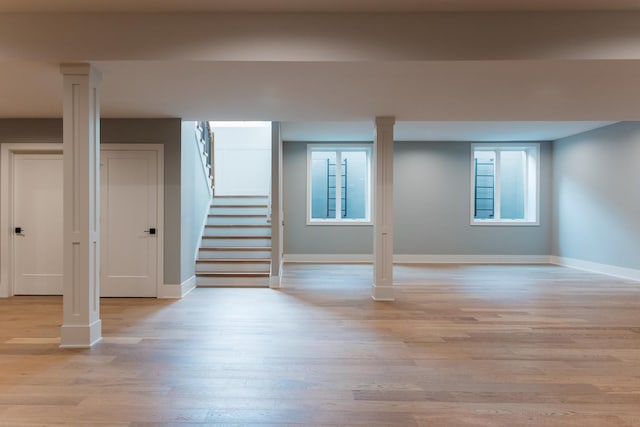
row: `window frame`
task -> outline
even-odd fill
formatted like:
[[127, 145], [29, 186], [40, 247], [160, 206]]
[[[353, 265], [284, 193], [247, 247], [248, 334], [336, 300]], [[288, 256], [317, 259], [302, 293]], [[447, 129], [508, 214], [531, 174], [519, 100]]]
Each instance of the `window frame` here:
[[[306, 177], [307, 181], [306, 190], [306, 225], [327, 225], [350, 226], [373, 225], [372, 215], [373, 205], [372, 183], [373, 177], [373, 144], [369, 143], [333, 143], [329, 144], [307, 144], [307, 162]], [[312, 218], [312, 153], [321, 151], [328, 152], [335, 152], [338, 158], [338, 153], [360, 151], [366, 153], [367, 167], [365, 191], [365, 207], [366, 217], [362, 219], [336, 218]], [[336, 208], [336, 217], [341, 210], [337, 203]]]
[[[540, 226], [540, 143], [536, 142], [501, 142], [499, 143], [471, 143], [470, 158], [470, 225], [475, 226]], [[524, 209], [525, 219], [504, 219], [499, 217], [495, 219], [483, 218], [479, 219], [475, 218], [475, 154], [476, 150], [501, 152], [508, 151], [526, 151], [526, 157]], [[494, 212], [500, 212], [500, 187], [499, 182], [500, 172], [499, 167], [500, 163], [498, 153], [496, 157], [494, 178], [495, 182], [494, 195]]]

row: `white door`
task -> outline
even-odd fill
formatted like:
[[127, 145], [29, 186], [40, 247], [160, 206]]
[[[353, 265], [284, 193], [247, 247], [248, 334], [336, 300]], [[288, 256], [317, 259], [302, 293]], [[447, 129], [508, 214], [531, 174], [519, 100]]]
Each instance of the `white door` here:
[[157, 280], [158, 222], [157, 201], [158, 194], [157, 171], [157, 153], [153, 151], [119, 151], [103, 150], [101, 154], [101, 291], [101, 296], [114, 297], [157, 297]]
[[63, 174], [61, 154], [15, 154], [13, 163], [12, 202], [13, 261], [12, 265], [14, 294], [19, 295], [61, 295], [63, 284], [62, 280], [63, 274], [63, 216]]

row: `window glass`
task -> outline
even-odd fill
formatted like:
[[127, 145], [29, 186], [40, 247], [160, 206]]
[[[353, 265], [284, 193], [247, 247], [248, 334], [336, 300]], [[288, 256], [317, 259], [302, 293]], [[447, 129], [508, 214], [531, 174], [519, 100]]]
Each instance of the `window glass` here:
[[368, 172], [367, 153], [362, 151], [357, 152], [343, 152], [343, 162], [342, 185], [345, 190], [343, 196], [344, 204], [342, 207], [341, 218], [356, 219], [365, 219], [367, 211], [367, 202]]
[[538, 174], [539, 164], [538, 159], [539, 145], [529, 143], [520, 145], [508, 144], [493, 145], [487, 144], [473, 144], [472, 175], [472, 224], [512, 223], [517, 224], [537, 224], [538, 200]]
[[312, 208], [311, 218], [316, 219], [325, 219], [335, 217], [335, 172], [336, 152], [316, 151], [311, 153], [311, 210]]
[[310, 145], [308, 149], [309, 153], [308, 177], [309, 183], [309, 208], [308, 219], [311, 223], [315, 221], [319, 223], [331, 221], [358, 222], [369, 222], [370, 213], [370, 146], [357, 146], [331, 147]]
[[506, 151], [500, 152], [500, 211], [502, 219], [525, 219], [525, 190], [526, 152], [522, 151]]
[[475, 199], [475, 207], [474, 218], [486, 219], [494, 217], [494, 211], [495, 199], [494, 195], [495, 185], [495, 165], [496, 153], [492, 151], [476, 151], [474, 154], [475, 168], [475, 181], [474, 185]]

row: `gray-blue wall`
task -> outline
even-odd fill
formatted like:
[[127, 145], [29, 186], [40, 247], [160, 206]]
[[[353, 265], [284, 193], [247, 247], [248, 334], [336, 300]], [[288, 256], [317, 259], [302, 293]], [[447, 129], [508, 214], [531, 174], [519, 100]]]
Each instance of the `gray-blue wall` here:
[[549, 255], [551, 247], [551, 217], [550, 213], [551, 181], [551, 151], [549, 143], [540, 143], [540, 226], [530, 226], [470, 225], [471, 183], [471, 144], [467, 142], [396, 142], [394, 146], [394, 253], [399, 254], [424, 255]]
[[549, 255], [551, 247], [551, 156], [550, 143], [540, 143], [540, 226], [512, 226], [470, 225], [471, 171], [471, 144], [467, 142], [395, 142], [394, 148], [394, 250], [395, 254], [434, 255]]
[[[470, 165], [471, 147], [469, 142], [395, 142], [394, 147], [394, 253], [418, 255], [549, 255], [551, 251], [551, 143], [541, 143], [540, 226], [470, 226]], [[285, 254], [372, 254], [372, 226], [348, 226], [306, 225], [306, 144], [299, 142], [284, 142]]]
[[371, 254], [373, 250], [373, 242], [372, 225], [346, 225], [342, 226], [318, 225], [306, 225], [307, 162], [307, 143], [301, 142], [284, 142], [283, 147], [283, 176], [284, 210], [284, 254]]
[[633, 269], [640, 269], [640, 124], [636, 122], [624, 122], [553, 142], [553, 165], [554, 183], [553, 202], [554, 206], [553, 255]]

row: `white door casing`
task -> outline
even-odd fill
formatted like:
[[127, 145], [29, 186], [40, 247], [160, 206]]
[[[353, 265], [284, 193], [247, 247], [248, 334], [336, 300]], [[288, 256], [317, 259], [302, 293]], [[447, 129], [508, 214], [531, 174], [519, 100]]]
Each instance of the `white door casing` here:
[[158, 170], [157, 152], [145, 150], [123, 151], [102, 150], [101, 158], [101, 297], [157, 297], [158, 288], [158, 239], [160, 231], [157, 208], [158, 195], [157, 168]]
[[15, 295], [61, 295], [63, 283], [62, 234], [62, 194], [63, 190], [62, 179], [62, 154], [17, 154], [13, 156], [12, 209], [11, 243], [13, 247], [12, 264], [11, 268]]

